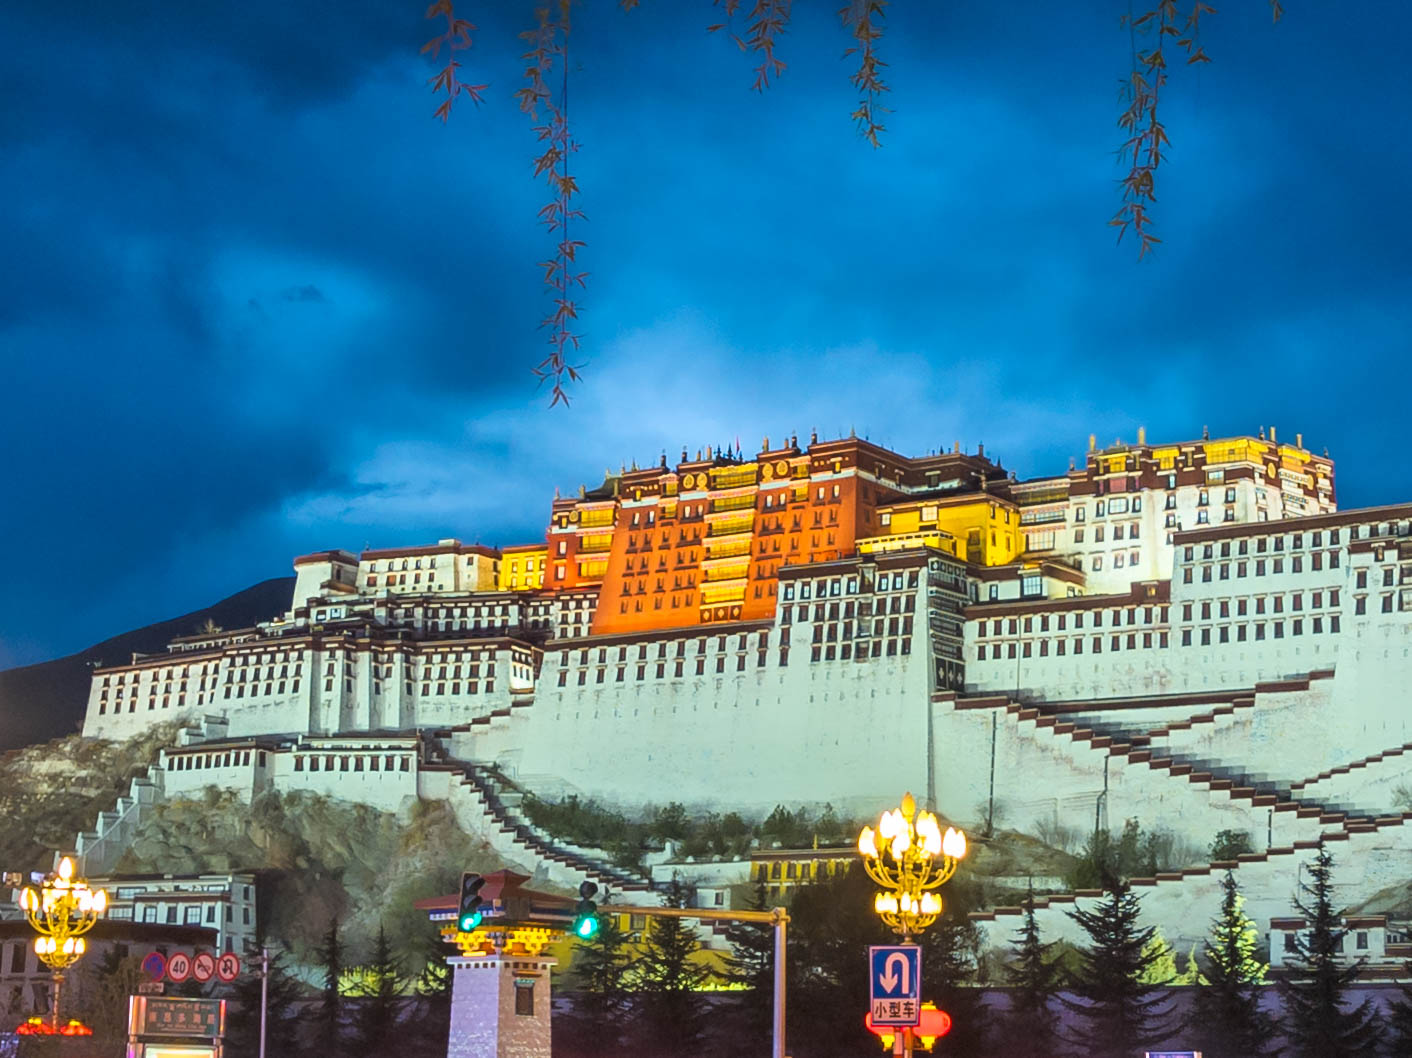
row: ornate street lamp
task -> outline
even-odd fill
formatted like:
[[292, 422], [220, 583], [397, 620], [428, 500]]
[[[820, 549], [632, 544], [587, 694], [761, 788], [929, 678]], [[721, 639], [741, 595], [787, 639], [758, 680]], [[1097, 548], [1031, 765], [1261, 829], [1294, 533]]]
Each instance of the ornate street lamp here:
[[[933, 923], [942, 910], [942, 899], [935, 891], [954, 875], [959, 860], [967, 854], [964, 832], [949, 826], [943, 835], [935, 814], [918, 810], [911, 792], [905, 794], [898, 809], [883, 812], [876, 829], [864, 827], [857, 844], [869, 877], [881, 887], [874, 900], [874, 909], [888, 926], [907, 941]], [[939, 1019], [924, 1012], [918, 1028], [902, 1027], [900, 1040], [894, 1035], [895, 1053], [912, 1058], [914, 1040], [921, 1038], [929, 1050], [930, 1021], [945, 1019], [946, 1028], [932, 1034], [931, 1039], [950, 1029], [950, 1017], [938, 1010]], [[873, 1029], [870, 1012], [868, 1028]]]
[[935, 814], [926, 811], [918, 812], [913, 795], [906, 793], [898, 810], [884, 811], [876, 828], [864, 827], [857, 842], [868, 876], [882, 888], [874, 902], [875, 910], [888, 926], [908, 940], [933, 923], [942, 910], [942, 899], [935, 891], [954, 875], [958, 861], [966, 855], [966, 840], [963, 831], [950, 827], [942, 834]]
[[85, 945], [82, 935], [90, 930], [107, 907], [107, 893], [101, 889], [91, 890], [84, 879], [74, 877], [73, 863], [67, 856], [60, 860], [58, 870], [44, 878], [39, 889], [26, 886], [20, 894], [20, 906], [32, 928], [39, 934], [34, 943], [36, 954], [53, 972], [54, 991], [51, 1012], [51, 1028], [58, 1032], [59, 996], [64, 972], [84, 955]]

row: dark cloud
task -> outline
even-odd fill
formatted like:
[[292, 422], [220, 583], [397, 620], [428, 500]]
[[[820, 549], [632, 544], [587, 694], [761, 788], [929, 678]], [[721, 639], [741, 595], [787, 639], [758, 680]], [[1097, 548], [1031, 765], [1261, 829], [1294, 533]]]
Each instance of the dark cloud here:
[[627, 15], [606, 0], [577, 9], [572, 106], [590, 286], [582, 297], [587, 377], [570, 412], [549, 414], [528, 370], [544, 353], [546, 235], [534, 218], [548, 191], [530, 172], [536, 136], [512, 100], [533, 3], [458, 3], [478, 27], [464, 70], [490, 86], [483, 108], [461, 103], [448, 126], [432, 121], [425, 3], [83, 3], [0, 10], [0, 194], [0, 341], [8, 412], [0, 421], [9, 489], [24, 513], [0, 523], [8, 552], [29, 556], [7, 583], [25, 601], [0, 623], [7, 661], [37, 660], [283, 572], [296, 551], [457, 535], [502, 543], [540, 533], [553, 487], [595, 482], [605, 465], [768, 432], [867, 428], [875, 439], [915, 450], [981, 440], [1024, 475], [1061, 470], [1089, 435], [1174, 437], [1279, 424], [1334, 452], [1346, 505], [1407, 498], [1412, 475], [1395, 459], [1398, 387], [1373, 383], [1405, 360], [1408, 218], [1389, 193], [1412, 176], [1412, 146], [1393, 135], [1412, 76], [1384, 52], [1412, 17], [1398, 0], [1343, 10], [1299, 8], [1273, 28], [1262, 4], [1224, 9], [1204, 23], [1210, 67], [1175, 69], [1164, 111], [1172, 140], [1156, 214], [1163, 247], [1140, 266], [1105, 223], [1116, 209], [1117, 81], [1132, 56], [1111, 0], [1068, 5], [1063, 20], [908, 0], [891, 5], [882, 47], [894, 89], [883, 150], [861, 144], [847, 115], [855, 104], [845, 38], [829, 8], [799, 6], [780, 51], [790, 68], [763, 96], [750, 91], [752, 59], [705, 30], [712, 6], [650, 3]]

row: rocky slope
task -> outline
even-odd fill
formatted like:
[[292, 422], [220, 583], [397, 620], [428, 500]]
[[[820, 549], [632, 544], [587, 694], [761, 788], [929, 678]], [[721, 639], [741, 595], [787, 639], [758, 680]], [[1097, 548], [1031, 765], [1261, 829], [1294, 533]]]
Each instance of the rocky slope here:
[[409, 957], [430, 930], [424, 917], [413, 910], [413, 900], [455, 891], [462, 870], [494, 870], [504, 865], [483, 839], [464, 833], [445, 804], [418, 804], [407, 817], [304, 792], [263, 794], [250, 804], [212, 788], [199, 800], [172, 801], [158, 806], [118, 865], [118, 872], [200, 873], [206, 871], [251, 870], [262, 872], [260, 915], [270, 938], [302, 962], [309, 960], [331, 918], [338, 916], [356, 959], [381, 922], [392, 937], [403, 938]]
[[71, 849], [76, 833], [92, 826], [98, 812], [110, 809], [118, 796], [127, 792], [131, 777], [141, 773], [154, 761], [160, 748], [174, 741], [177, 725], [168, 723], [124, 743], [71, 735], [0, 755], [0, 867], [7, 871], [50, 870], [54, 850]]

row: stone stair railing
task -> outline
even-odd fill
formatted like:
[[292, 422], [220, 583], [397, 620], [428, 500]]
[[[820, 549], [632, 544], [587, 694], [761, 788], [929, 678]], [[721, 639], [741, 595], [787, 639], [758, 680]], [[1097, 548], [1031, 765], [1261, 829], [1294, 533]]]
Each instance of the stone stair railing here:
[[[955, 709], [1004, 708], [1003, 718], [1028, 736], [1037, 749], [1047, 747], [1097, 775], [1102, 775], [1102, 755], [1123, 767], [1109, 776], [1113, 786], [1130, 781], [1145, 785], [1141, 772], [1165, 772], [1168, 777], [1182, 780], [1196, 796], [1206, 795], [1200, 804], [1227, 813], [1232, 807], [1244, 810], [1247, 828], [1255, 831], [1257, 822], [1266, 822], [1273, 833], [1275, 821], [1279, 821], [1281, 840], [1304, 840], [1312, 837], [1320, 826], [1341, 823], [1349, 819], [1367, 822], [1379, 817], [1379, 812], [1294, 798], [1290, 789], [1264, 776], [1249, 774], [1226, 763], [1166, 750], [1161, 741], [1174, 731], [1216, 722], [1240, 709], [1253, 707], [1254, 697], [1247, 697], [1137, 735], [1121, 724], [1078, 723], [1061, 709], [1018, 702], [1003, 694], [955, 700]], [[1279, 814], [1265, 820], [1257, 820], [1254, 811], [1263, 807]], [[1221, 816], [1212, 818], [1218, 829], [1225, 829], [1233, 820]], [[1154, 788], [1154, 793], [1172, 792], [1173, 787]], [[1086, 750], [1099, 755], [1099, 763]]]
[[437, 735], [430, 735], [424, 740], [428, 763], [455, 771], [459, 775], [461, 787], [478, 803], [494, 834], [499, 834], [514, 853], [558, 867], [559, 876], [589, 880], [616, 892], [646, 893], [652, 890], [651, 880], [630, 870], [612, 864], [603, 850], [584, 848], [547, 835], [531, 825], [517, 810], [524, 796], [485, 765], [459, 760], [450, 756]]
[[[1412, 811], [1366, 820], [1338, 820], [1316, 837], [1273, 848], [1260, 853], [1242, 854], [1233, 860], [1217, 861], [1129, 880], [1129, 884], [1140, 897], [1154, 896], [1160, 901], [1202, 902], [1211, 906], [1193, 910], [1190, 920], [1200, 929], [1215, 915], [1219, 902], [1219, 876], [1230, 869], [1250, 894], [1257, 879], [1240, 876], [1273, 869], [1289, 874], [1293, 886], [1299, 855], [1317, 850], [1321, 843], [1333, 844], [1335, 856], [1340, 857], [1339, 847], [1348, 848], [1380, 842], [1394, 847], [1389, 851], [1394, 863], [1401, 865], [1412, 848]], [[1034, 908], [1048, 939], [1077, 934], [1062, 912], [1081, 906], [1091, 909], [1105, 894], [1100, 889], [1086, 889], [1034, 897]], [[1024, 912], [1024, 906], [1004, 906], [970, 913], [970, 919], [978, 923], [995, 923], [1018, 927]], [[1250, 910], [1259, 928], [1263, 928], [1262, 917], [1287, 911], [1287, 903], [1281, 893], [1276, 907]], [[1200, 887], [1201, 892], [1180, 892], [1184, 888]], [[1279, 889], [1266, 885], [1265, 890]]]

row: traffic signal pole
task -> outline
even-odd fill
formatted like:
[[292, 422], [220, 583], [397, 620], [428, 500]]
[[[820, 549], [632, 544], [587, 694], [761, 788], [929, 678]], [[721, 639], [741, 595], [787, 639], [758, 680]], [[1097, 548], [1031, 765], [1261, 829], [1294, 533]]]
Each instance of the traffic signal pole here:
[[774, 928], [774, 955], [773, 1022], [771, 1058], [785, 1058], [786, 970], [786, 928], [789, 918], [784, 908], [774, 908], [768, 911], [734, 911], [607, 904], [599, 908], [599, 913], [623, 914], [700, 920], [771, 924]]

